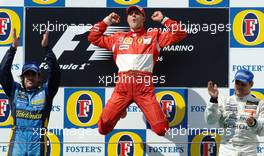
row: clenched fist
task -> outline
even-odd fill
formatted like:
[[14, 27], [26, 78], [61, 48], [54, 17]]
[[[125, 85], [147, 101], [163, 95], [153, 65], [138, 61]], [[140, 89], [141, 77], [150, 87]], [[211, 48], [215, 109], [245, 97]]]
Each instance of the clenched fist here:
[[155, 11], [152, 15], [151, 17], [153, 21], [161, 22], [161, 21], [163, 18], [164, 17], [161, 11]]
[[113, 12], [109, 14], [104, 20], [104, 21], [107, 25], [116, 24], [120, 22], [120, 17], [117, 13]]

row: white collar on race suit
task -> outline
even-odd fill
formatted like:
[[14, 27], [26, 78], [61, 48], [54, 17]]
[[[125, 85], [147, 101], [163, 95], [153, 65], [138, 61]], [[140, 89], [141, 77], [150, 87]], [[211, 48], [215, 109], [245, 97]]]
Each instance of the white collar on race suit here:
[[237, 97], [239, 96], [235, 95], [236, 100], [239, 101], [245, 102], [252, 96], [249, 92], [249, 94], [243, 97]]

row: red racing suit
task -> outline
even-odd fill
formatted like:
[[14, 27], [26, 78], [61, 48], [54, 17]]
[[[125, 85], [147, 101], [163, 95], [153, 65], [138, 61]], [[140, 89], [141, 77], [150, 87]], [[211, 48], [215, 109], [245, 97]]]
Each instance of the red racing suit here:
[[113, 52], [114, 59], [118, 67], [118, 82], [111, 97], [107, 103], [100, 117], [98, 124], [99, 132], [105, 135], [110, 132], [111, 132], [124, 111], [134, 101], [142, 111], [154, 132], [159, 135], [165, 135], [166, 131], [168, 128], [168, 121], [159, 104], [154, 93], [154, 86], [152, 82], [152, 74], [154, 65], [157, 59], [161, 48], [172, 44], [181, 40], [186, 37], [186, 32], [180, 29], [180, 25], [175, 21], [165, 17], [162, 22], [170, 31], [163, 32], [159, 29], [155, 29], [147, 32], [143, 27], [140, 31], [134, 32], [131, 30], [127, 32], [117, 32], [114, 34], [109, 36], [103, 35], [108, 25], [103, 21], [95, 24], [88, 36], [88, 41], [97, 46], [103, 48], [105, 48]]

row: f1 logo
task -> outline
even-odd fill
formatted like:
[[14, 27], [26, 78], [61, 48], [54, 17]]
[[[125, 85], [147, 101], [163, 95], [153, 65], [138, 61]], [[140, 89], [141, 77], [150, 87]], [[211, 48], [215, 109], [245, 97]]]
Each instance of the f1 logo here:
[[132, 146], [132, 141], [121, 141], [119, 142], [121, 149], [120, 156], [128, 156], [128, 155], [130, 152], [130, 146]]
[[207, 144], [206, 141], [203, 145], [204, 150], [203, 148], [204, 152], [204, 156], [209, 156], [215, 152], [213, 150], [216, 145], [215, 144], [215, 143], [208, 142]]
[[6, 35], [5, 29], [6, 31], [7, 29], [7, 23], [9, 23], [10, 22], [8, 18], [0, 18], [0, 35]]
[[173, 100], [161, 100], [161, 101], [163, 108], [164, 113], [166, 113], [167, 117], [171, 117], [170, 114], [172, 112], [172, 108], [175, 104]]
[[6, 103], [7, 105], [8, 101], [4, 99], [0, 99], [0, 117], [3, 116], [5, 116], [5, 113], [3, 112], [5, 112], [7, 108]]
[[89, 106], [93, 104], [92, 103], [91, 100], [78, 100], [79, 106], [79, 112], [78, 117], [88, 117], [87, 112], [89, 112]]
[[244, 20], [245, 24], [245, 31], [244, 35], [247, 36], [254, 36], [253, 30], [254, 32], [256, 28], [255, 27], [256, 23], [257, 25], [258, 23], [257, 19], [246, 19]]

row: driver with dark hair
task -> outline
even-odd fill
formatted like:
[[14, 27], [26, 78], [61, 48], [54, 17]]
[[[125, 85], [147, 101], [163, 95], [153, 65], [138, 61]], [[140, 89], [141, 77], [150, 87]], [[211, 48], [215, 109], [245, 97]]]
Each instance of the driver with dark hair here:
[[[43, 39], [41, 43], [42, 47], [45, 49], [46, 53], [45, 62], [49, 65], [48, 74], [48, 80], [44, 84], [40, 83], [41, 79], [39, 66], [35, 63], [27, 63], [23, 65], [21, 77], [22, 84], [15, 82], [12, 75], [11, 70], [13, 60], [16, 53], [16, 50], [19, 44], [19, 38], [16, 37], [16, 31], [14, 28], [13, 33], [13, 41], [12, 45], [3, 58], [0, 67], [0, 83], [2, 86], [5, 93], [8, 97], [11, 108], [11, 114], [14, 120], [12, 131], [12, 136], [10, 141], [8, 155], [11, 156], [30, 155], [38, 156], [46, 154], [46, 137], [42, 132], [46, 130], [52, 106], [52, 101], [58, 90], [60, 82], [60, 70], [55, 56], [51, 49], [48, 46], [48, 32], [44, 33]], [[37, 133], [39, 134], [33, 133], [37, 130], [43, 134]]]

